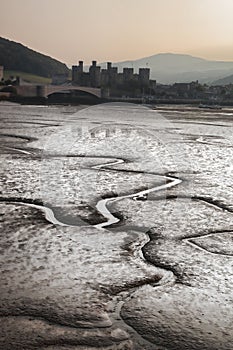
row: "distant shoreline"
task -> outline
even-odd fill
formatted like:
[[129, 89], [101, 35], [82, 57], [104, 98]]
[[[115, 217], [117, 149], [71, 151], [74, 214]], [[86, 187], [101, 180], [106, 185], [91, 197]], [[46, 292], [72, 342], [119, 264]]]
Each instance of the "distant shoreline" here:
[[[7, 98], [0, 99], [0, 103], [2, 101], [14, 102], [22, 104], [37, 105], [59, 105], [57, 104], [64, 105], [92, 105], [110, 102], [122, 102], [139, 104], [158, 105], [193, 105], [198, 107], [201, 104], [208, 105], [211, 103], [207, 100], [187, 99], [153, 99], [149, 100], [141, 98], [113, 98], [115, 97], [107, 98], [100, 98], [99, 100], [82, 98], [78, 99], [71, 99], [63, 100], [57, 99], [49, 100], [43, 97], [27, 97], [16, 96]], [[233, 106], [233, 99], [228, 101], [224, 101], [213, 103], [220, 106]]]

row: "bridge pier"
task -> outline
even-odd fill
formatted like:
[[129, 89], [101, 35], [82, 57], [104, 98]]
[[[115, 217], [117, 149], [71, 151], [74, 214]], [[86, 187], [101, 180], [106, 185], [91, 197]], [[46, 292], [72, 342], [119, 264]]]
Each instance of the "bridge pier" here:
[[47, 97], [46, 94], [46, 86], [44, 85], [37, 85], [37, 97]]

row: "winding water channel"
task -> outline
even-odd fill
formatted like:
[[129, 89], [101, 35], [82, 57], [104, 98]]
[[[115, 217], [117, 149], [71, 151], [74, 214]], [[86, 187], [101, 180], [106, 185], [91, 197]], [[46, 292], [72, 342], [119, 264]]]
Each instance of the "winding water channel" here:
[[[180, 184], [182, 180], [171, 176], [165, 175], [159, 175], [165, 180], [169, 180], [165, 184], [153, 187], [126, 195], [121, 196], [117, 197], [112, 197], [99, 200], [96, 205], [97, 210], [106, 220], [105, 222], [94, 225], [95, 228], [101, 229], [106, 228], [114, 224], [119, 223], [120, 219], [113, 215], [108, 208], [108, 204], [127, 198], [134, 198], [146, 196], [150, 193], [165, 190], [171, 188]], [[44, 212], [46, 220], [55, 225], [66, 226], [73, 226], [62, 222], [56, 218], [52, 209], [46, 206], [37, 204], [29, 203], [22, 201], [16, 201], [18, 203], [32, 207], [40, 210]], [[124, 159], [115, 159], [107, 163], [99, 164], [91, 167], [91, 169], [103, 170], [107, 169], [109, 172], [109, 166], [117, 165], [124, 163]], [[28, 155], [32, 155], [32, 152], [17, 148], [7, 147], [4, 146], [4, 148]]]
[[[112, 197], [99, 200], [96, 205], [96, 209], [106, 220], [105, 222], [93, 225], [93, 227], [102, 230], [120, 222], [120, 219], [112, 214], [109, 208], [109, 204], [127, 198], [134, 198], [136, 199], [145, 196], [150, 193], [164, 190], [176, 186], [182, 182], [182, 180], [171, 176], [154, 174], [157, 178], [159, 176], [167, 182], [161, 185], [155, 186], [148, 189], [117, 197]], [[121, 316], [121, 310], [125, 302], [131, 298], [131, 295], [135, 289], [149, 283], [146, 279], [141, 281], [140, 285], [132, 285], [125, 297], [121, 296], [119, 300], [120, 291], [115, 295], [113, 296], [111, 304], [113, 305], [114, 312], [110, 317], [114, 325], [119, 327], [132, 335], [137, 342], [141, 346], [146, 349], [152, 349], [154, 345], [142, 337], [134, 328], [127, 324]], [[55, 217], [53, 209], [43, 205], [30, 203], [26, 201], [5, 199], [5, 202], [15, 203], [34, 208], [43, 212], [47, 221], [55, 225], [70, 227], [75, 225], [66, 224]], [[172, 271], [157, 267], [156, 266], [155, 277], [155, 281], [153, 282], [154, 288], [160, 288], [165, 285], [175, 284], [176, 278]], [[148, 233], [142, 233], [139, 237], [135, 249], [135, 255], [139, 254], [141, 260], [147, 265], [152, 265], [145, 258], [143, 252], [143, 248], [150, 240]], [[119, 159], [114, 158], [107, 163], [91, 166], [90, 169], [101, 171], [107, 170], [111, 172], [111, 166], [122, 164], [126, 161]], [[33, 155], [34, 152], [18, 148], [8, 147], [3, 146], [6, 149], [14, 151], [27, 155]], [[161, 275], [158, 281], [158, 273]]]

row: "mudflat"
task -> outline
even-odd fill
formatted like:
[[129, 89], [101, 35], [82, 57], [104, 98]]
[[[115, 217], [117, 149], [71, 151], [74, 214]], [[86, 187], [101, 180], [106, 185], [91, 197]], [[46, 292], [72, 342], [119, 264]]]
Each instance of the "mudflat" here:
[[82, 106], [23, 106], [15, 104], [0, 103], [1, 190], [0, 199], [1, 245], [0, 322], [0, 349], [106, 349], [167, 350], [229, 350], [233, 341], [232, 322], [233, 206], [232, 153], [233, 145], [232, 128], [233, 110], [206, 111], [190, 107], [160, 107], [155, 110], [142, 106], [127, 104], [105, 104], [86, 108]]

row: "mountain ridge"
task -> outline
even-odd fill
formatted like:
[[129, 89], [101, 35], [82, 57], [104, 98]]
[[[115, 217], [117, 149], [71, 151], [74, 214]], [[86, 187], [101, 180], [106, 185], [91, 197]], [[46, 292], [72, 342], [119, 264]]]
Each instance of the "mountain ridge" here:
[[[124, 67], [133, 67], [136, 71], [141, 67], [147, 67], [151, 69], [151, 78], [156, 80], [160, 83], [169, 84], [177, 82], [188, 82], [198, 80], [202, 83], [212, 83], [216, 80], [223, 78], [229, 75], [233, 74], [233, 61], [224, 61], [210, 60], [185, 54], [167, 53], [161, 53], [134, 60], [127, 60], [113, 63], [113, 67], [117, 67], [121, 72]], [[100, 64], [101, 68], [106, 66], [106, 62]]]

